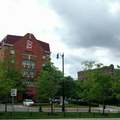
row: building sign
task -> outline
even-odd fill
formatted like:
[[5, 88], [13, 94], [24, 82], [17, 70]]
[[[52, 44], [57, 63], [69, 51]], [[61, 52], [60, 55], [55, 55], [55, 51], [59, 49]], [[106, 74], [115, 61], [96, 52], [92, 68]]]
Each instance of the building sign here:
[[11, 96], [17, 96], [17, 89], [11, 89]]
[[27, 40], [26, 45], [26, 49], [31, 51], [33, 46], [33, 42], [31, 40]]

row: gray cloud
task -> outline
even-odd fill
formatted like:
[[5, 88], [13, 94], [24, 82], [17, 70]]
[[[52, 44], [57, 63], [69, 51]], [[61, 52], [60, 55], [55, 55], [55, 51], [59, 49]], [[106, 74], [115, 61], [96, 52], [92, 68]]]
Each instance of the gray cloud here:
[[[119, 54], [120, 48], [120, 9], [118, 10], [116, 14], [112, 14], [111, 10], [111, 6], [115, 3], [119, 3], [120, 5], [120, 0], [60, 0], [58, 1], [54, 0], [50, 0], [53, 8], [56, 12], [61, 18], [62, 19], [65, 26], [59, 33], [61, 37], [61, 41], [66, 44], [71, 52], [71, 54], [69, 51], [69, 55], [66, 55], [66, 60], [65, 64], [70, 66], [69, 67], [69, 73], [74, 76], [76, 76], [78, 71], [82, 68], [80, 63], [85, 60], [94, 60], [98, 62], [100, 62], [104, 64], [119, 64], [120, 58], [120, 52]], [[72, 49], [76, 49], [77, 54], [73, 53]], [[80, 49], [84, 49], [86, 51], [80, 51]]]
[[59, 0], [61, 1], [52, 0], [52, 4], [54, 8], [57, 12], [63, 19], [66, 24], [66, 26], [68, 29], [67, 33], [64, 32], [63, 41], [70, 47], [82, 47], [86, 48], [91, 47], [103, 47], [111, 49], [112, 48], [116, 49], [119, 48], [120, 44], [120, 37], [119, 39], [120, 31], [120, 15], [114, 16], [110, 13], [110, 8], [109, 3], [114, 1], [112, 0], [106, 0], [106, 3], [105, 0]]

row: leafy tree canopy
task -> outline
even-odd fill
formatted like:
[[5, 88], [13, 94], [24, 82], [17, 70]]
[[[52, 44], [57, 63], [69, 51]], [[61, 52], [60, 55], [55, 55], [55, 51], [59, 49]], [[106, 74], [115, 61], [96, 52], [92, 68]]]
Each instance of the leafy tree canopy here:
[[63, 78], [63, 73], [58, 70], [53, 64], [54, 63], [51, 63], [49, 59], [48, 59], [46, 63], [44, 65], [37, 79], [37, 84], [36, 82], [37, 86], [37, 90], [39, 99], [47, 99], [55, 97], [55, 95], [57, 92], [60, 86], [59, 87], [59, 83], [62, 79], [63, 81], [64, 76]]

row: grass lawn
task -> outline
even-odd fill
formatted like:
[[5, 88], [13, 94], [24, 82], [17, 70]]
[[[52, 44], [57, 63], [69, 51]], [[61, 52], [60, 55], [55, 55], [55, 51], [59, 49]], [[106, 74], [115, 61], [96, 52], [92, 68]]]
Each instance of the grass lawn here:
[[104, 115], [101, 113], [82, 113], [78, 112], [80, 113], [74, 112], [70, 112], [64, 113], [58, 112], [54, 113], [42, 112], [13, 112], [15, 113], [9, 112], [0, 112], [0, 119], [22, 119], [20, 118], [25, 119], [38, 119], [36, 118], [41, 119], [45, 119], [56, 118], [54, 119], [61, 118], [120, 118], [120, 113], [105, 113]]

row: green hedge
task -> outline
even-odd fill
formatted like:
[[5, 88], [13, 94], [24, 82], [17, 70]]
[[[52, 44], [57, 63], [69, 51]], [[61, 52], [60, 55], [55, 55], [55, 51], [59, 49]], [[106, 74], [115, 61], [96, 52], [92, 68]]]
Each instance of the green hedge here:
[[38, 119], [36, 118], [40, 119], [44, 119], [45, 117], [45, 119], [56, 118], [54, 119], [59, 118], [120, 118], [120, 113], [105, 113], [104, 115], [101, 113], [83, 113], [77, 112], [79, 113], [75, 112], [68, 112], [64, 113], [58, 112], [54, 113], [42, 112], [38, 113], [40, 112], [13, 112], [15, 113], [9, 112], [0, 112], [0, 119], [22, 119], [20, 118], [25, 119]]

